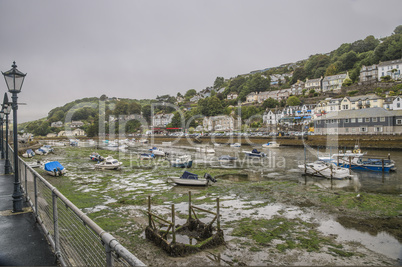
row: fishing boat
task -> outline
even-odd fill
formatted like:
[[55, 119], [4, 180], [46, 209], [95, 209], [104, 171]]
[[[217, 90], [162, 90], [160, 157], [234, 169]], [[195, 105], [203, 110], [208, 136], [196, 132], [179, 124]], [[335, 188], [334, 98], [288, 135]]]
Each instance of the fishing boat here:
[[90, 156], [90, 160], [98, 162], [104, 161], [104, 159], [100, 154], [96, 152], [92, 152]]
[[111, 170], [115, 170], [119, 169], [122, 165], [122, 162], [120, 162], [116, 159], [115, 159], [111, 156], [107, 156], [105, 160], [94, 165], [96, 169]]
[[211, 176], [210, 174], [206, 173], [204, 174], [204, 178], [199, 178], [198, 175], [185, 171], [182, 175], [182, 176], [177, 178], [173, 177], [170, 177], [166, 180], [173, 182], [178, 185], [195, 186], [207, 186], [211, 182], [215, 183], [216, 179]]
[[154, 154], [156, 156], [166, 156], [167, 154], [163, 149], [155, 147], [151, 147], [153, 148], [149, 149], [150, 153]]
[[151, 160], [155, 158], [155, 155], [151, 153], [141, 153], [140, 155], [140, 159], [143, 160]]
[[42, 155], [46, 155], [51, 152], [53, 152], [53, 150], [50, 145], [45, 145], [39, 148], [40, 149], [35, 150], [35, 154]]
[[21, 155], [26, 158], [31, 158], [31, 157], [35, 156], [35, 152], [31, 149], [29, 149], [24, 153]]
[[234, 143], [230, 144], [230, 147], [241, 147], [241, 144], [239, 143]]
[[263, 148], [277, 148], [281, 145], [275, 141], [269, 141], [271, 142], [267, 142], [267, 143], [262, 145]]
[[239, 158], [227, 155], [223, 155], [219, 157], [218, 160], [218, 161], [223, 162], [232, 162], [237, 160]]
[[249, 151], [242, 152], [246, 154], [246, 156], [251, 157], [257, 157], [261, 158], [266, 157], [266, 154], [263, 152], [258, 151], [257, 149], [253, 149], [251, 152]]
[[44, 170], [50, 175], [55, 176], [61, 176], [65, 174], [66, 170], [58, 161], [51, 161], [53, 162], [48, 162], [43, 165]]
[[215, 153], [215, 149], [210, 147], [197, 147], [196, 150], [200, 152], [207, 153]]
[[396, 171], [395, 161], [389, 159], [371, 158], [366, 159], [362, 158], [367, 154], [360, 151], [356, 149], [352, 151], [349, 150], [344, 153], [341, 152], [334, 154], [330, 157], [319, 157], [319, 160], [326, 162], [331, 162], [338, 166], [346, 168], [351, 168], [352, 170], [375, 171], [380, 171], [385, 172]]
[[351, 178], [352, 176], [349, 169], [337, 166], [330, 162], [317, 161], [313, 162], [300, 165], [298, 165], [298, 168], [304, 172], [304, 173], [312, 175], [326, 178], [331, 179], [344, 179]]
[[191, 168], [193, 162], [191, 156], [189, 155], [185, 155], [181, 156], [176, 159], [170, 161], [172, 167], [185, 168]]

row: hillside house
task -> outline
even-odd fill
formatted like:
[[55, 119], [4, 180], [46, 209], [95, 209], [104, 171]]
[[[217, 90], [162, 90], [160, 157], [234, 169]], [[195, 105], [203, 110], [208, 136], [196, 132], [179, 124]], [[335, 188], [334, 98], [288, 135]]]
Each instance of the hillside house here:
[[227, 95], [227, 100], [234, 100], [238, 98], [238, 94], [236, 93], [231, 93]]
[[360, 83], [368, 83], [377, 81], [378, 77], [378, 66], [379, 65], [375, 64], [370, 66], [365, 66], [363, 65], [360, 71]]
[[333, 91], [337, 91], [341, 90], [343, 82], [347, 79], [350, 79], [348, 73], [344, 74], [341, 74], [329, 76], [326, 76], [322, 81], [322, 92]]
[[369, 95], [365, 95], [350, 97], [344, 97], [341, 102], [340, 110], [350, 110], [367, 108], [371, 108], [379, 107], [383, 108], [384, 99], [374, 94], [367, 94]]
[[393, 60], [384, 62], [380, 62], [378, 65], [378, 81], [381, 81], [381, 77], [388, 76], [389, 76], [394, 80], [400, 80], [401, 78], [402, 59], [397, 59], [399, 60]]
[[58, 127], [63, 127], [63, 122], [59, 121], [55, 122], [53, 122], [51, 123], [51, 127], [55, 127], [60, 128]]
[[167, 124], [171, 123], [172, 119], [174, 115], [173, 113], [168, 113], [170, 114], [157, 114], [152, 117], [152, 126], [155, 127], [166, 127]]
[[241, 123], [241, 119], [236, 119], [231, 116], [221, 115], [222, 116], [218, 116], [204, 117], [203, 122], [203, 126], [204, 130], [211, 131], [231, 131], [236, 130], [240, 127]]
[[308, 92], [309, 91], [313, 89], [317, 92], [321, 92], [322, 88], [322, 82], [323, 78], [321, 76], [320, 78], [314, 79], [308, 79], [307, 77], [305, 84], [305, 90], [306, 88]]

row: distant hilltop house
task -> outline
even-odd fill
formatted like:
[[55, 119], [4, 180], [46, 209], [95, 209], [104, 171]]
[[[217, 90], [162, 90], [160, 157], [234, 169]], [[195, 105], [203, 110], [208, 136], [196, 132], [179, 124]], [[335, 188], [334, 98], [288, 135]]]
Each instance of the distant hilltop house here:
[[152, 117], [152, 126], [155, 127], [166, 127], [167, 124], [171, 123], [172, 120], [174, 115], [173, 113], [168, 113], [170, 114], [157, 114]]
[[381, 81], [381, 77], [388, 76], [389, 76], [394, 80], [400, 80], [401, 78], [402, 59], [397, 59], [399, 60], [393, 60], [384, 62], [380, 62], [378, 65], [378, 81]]
[[313, 89], [319, 92], [321, 92], [322, 86], [323, 77], [319, 77], [321, 78], [313, 79], [309, 79], [307, 78], [305, 83], [304, 88], [309, 91]]
[[234, 100], [238, 98], [238, 94], [236, 93], [231, 93], [227, 95], [227, 100]]
[[58, 137], [63, 136], [86, 136], [86, 134], [84, 130], [80, 129], [75, 129], [72, 131], [60, 131], [57, 135]]
[[71, 121], [70, 126], [72, 128], [76, 128], [84, 126], [84, 123], [81, 121]]
[[59, 121], [55, 122], [53, 122], [51, 123], [51, 127], [55, 127], [60, 128], [58, 127], [63, 127], [63, 122]]
[[340, 74], [329, 76], [324, 77], [322, 81], [322, 92], [333, 91], [340, 91], [342, 87], [342, 85], [346, 79], [350, 79], [348, 72], [345, 74]]

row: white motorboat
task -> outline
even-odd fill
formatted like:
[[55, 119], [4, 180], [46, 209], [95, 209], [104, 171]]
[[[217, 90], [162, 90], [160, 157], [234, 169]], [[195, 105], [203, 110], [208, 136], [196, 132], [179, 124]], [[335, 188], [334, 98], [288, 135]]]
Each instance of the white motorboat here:
[[209, 185], [210, 182], [216, 182], [216, 178], [215, 180], [210, 174], [206, 173], [204, 174], [204, 178], [198, 178], [198, 175], [185, 171], [182, 175], [181, 177], [171, 177], [167, 178], [167, 180], [173, 182], [178, 185], [195, 186], [205, 186]]
[[53, 147], [52, 149], [50, 145], [45, 145], [40, 148], [36, 150], [35, 149], [35, 154], [40, 155], [46, 155], [51, 152], [53, 152]]
[[166, 156], [167, 153], [162, 149], [161, 148], [153, 147], [150, 150], [149, 148], [150, 153], [151, 153], [157, 156]]
[[247, 154], [246, 155], [246, 156], [251, 157], [257, 157], [261, 158], [266, 157], [266, 154], [263, 152], [258, 151], [257, 149], [253, 149], [252, 151], [244, 151], [243, 153]]
[[30, 158], [34, 156], [35, 156], [35, 154], [33, 150], [31, 149], [29, 149], [24, 153], [21, 155], [26, 158]]
[[196, 150], [200, 152], [207, 153], [215, 153], [215, 149], [214, 148], [206, 147], [197, 147]]
[[122, 166], [122, 162], [120, 162], [116, 159], [115, 159], [111, 156], [107, 156], [105, 160], [94, 165], [96, 169], [113, 170], [118, 169]]
[[267, 143], [262, 145], [263, 148], [277, 148], [281, 145], [275, 141], [269, 141], [271, 142], [267, 142]]
[[170, 161], [172, 167], [187, 168], [191, 168], [193, 162], [191, 156], [189, 155], [184, 155]]
[[151, 153], [141, 153], [140, 155], [140, 159], [143, 160], [151, 160], [155, 158], [155, 155]]
[[51, 161], [53, 162], [48, 162], [43, 165], [44, 170], [50, 175], [55, 176], [61, 176], [65, 174], [66, 170], [58, 161]]
[[349, 169], [336, 166], [335, 164], [328, 162], [319, 161], [315, 161], [315, 162], [308, 163], [300, 165], [298, 165], [298, 168], [304, 172], [304, 173], [316, 176], [324, 177], [330, 179], [344, 179], [351, 178], [352, 176]]
[[230, 144], [230, 147], [241, 147], [241, 144], [239, 143], [234, 143]]

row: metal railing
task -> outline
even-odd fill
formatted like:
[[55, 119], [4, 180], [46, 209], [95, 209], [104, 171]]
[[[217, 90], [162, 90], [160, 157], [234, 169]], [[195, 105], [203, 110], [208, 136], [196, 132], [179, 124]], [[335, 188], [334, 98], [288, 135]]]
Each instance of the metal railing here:
[[[42, 228], [59, 261], [62, 266], [146, 266], [136, 257], [117, 241], [113, 236], [102, 229], [63, 195], [57, 189], [44, 179], [41, 175], [19, 158], [19, 176], [25, 200], [30, 203], [37, 221]], [[14, 169], [13, 156], [13, 151], [11, 146], [7, 145], [9, 152], [9, 158], [11, 165]]]

